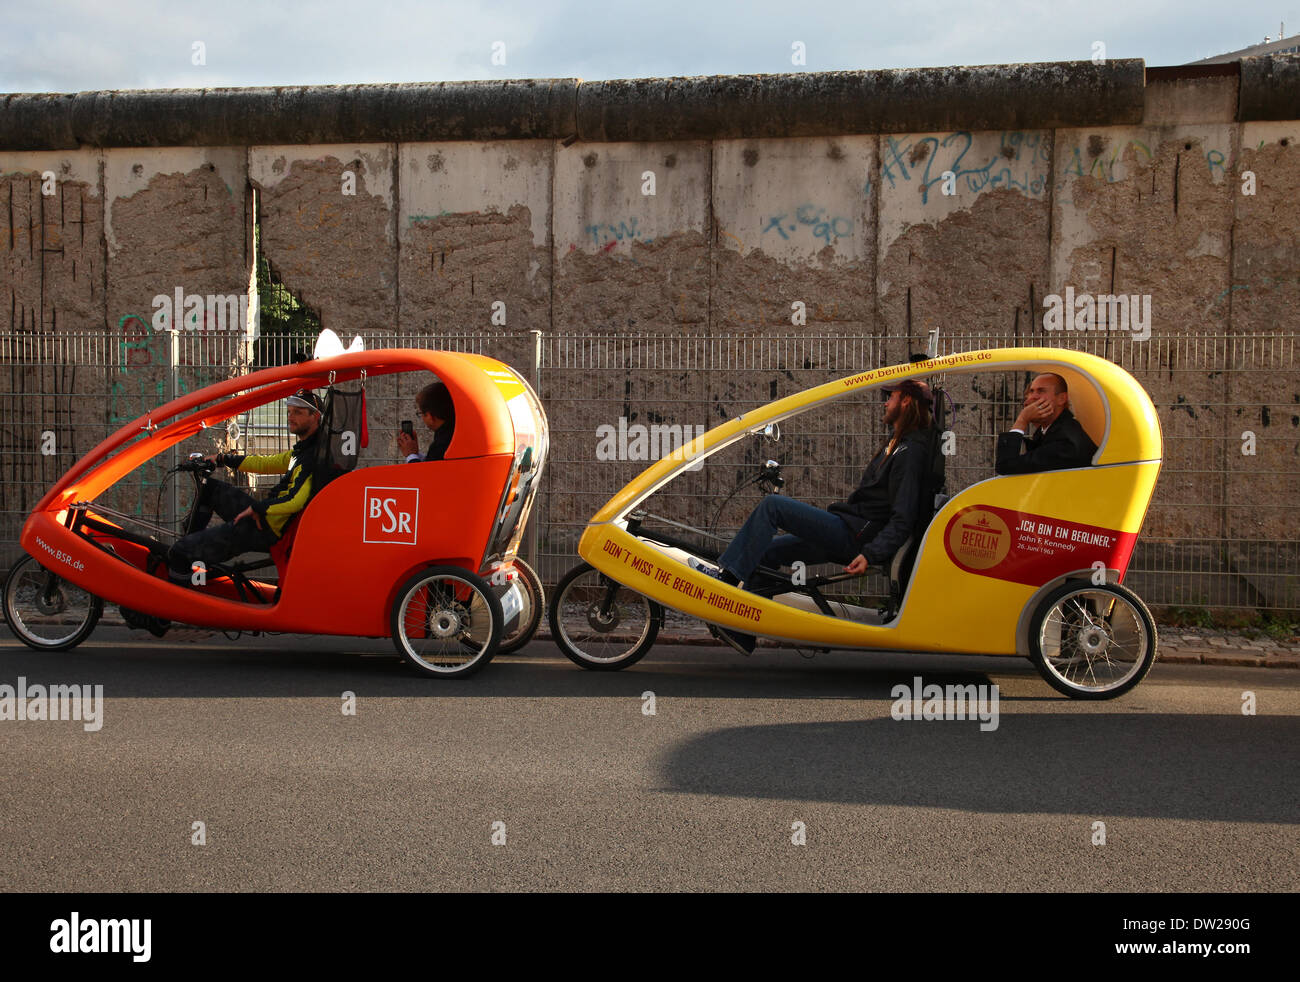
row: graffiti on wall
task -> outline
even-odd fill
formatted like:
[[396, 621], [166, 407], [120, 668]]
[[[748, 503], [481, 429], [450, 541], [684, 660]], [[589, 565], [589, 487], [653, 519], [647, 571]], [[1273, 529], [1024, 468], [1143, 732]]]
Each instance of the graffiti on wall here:
[[944, 181], [945, 173], [952, 173], [959, 187], [976, 192], [989, 188], [1014, 188], [1032, 197], [1041, 197], [1045, 191], [1051, 155], [1050, 142], [1042, 132], [1002, 131], [997, 151], [986, 155], [974, 149], [974, 137], [970, 131], [954, 131], [942, 137], [927, 136], [914, 139], [907, 136], [885, 136], [882, 146], [881, 177], [891, 190], [906, 186], [919, 188], [922, 205], [928, 203], [935, 185]]
[[827, 245], [831, 245], [841, 237], [853, 236], [855, 229], [854, 219], [848, 216], [835, 214], [823, 206], [805, 203], [765, 217], [761, 230], [761, 237], [765, 239], [769, 232], [774, 232], [783, 240], [809, 235], [816, 240], [821, 240]]
[[653, 237], [647, 237], [642, 229], [638, 228], [638, 220], [635, 215], [627, 219], [589, 224], [584, 227], [584, 235], [588, 237], [590, 244], [601, 247], [602, 251], [611, 251], [620, 244], [636, 242], [647, 245], [654, 241]]
[[[1109, 154], [1094, 151], [1093, 147], [1077, 146], [1070, 147], [1068, 160], [1064, 165], [1063, 174], [1076, 177], [1091, 177], [1114, 183], [1124, 179], [1123, 160], [1130, 150], [1135, 161], [1139, 164], [1148, 163], [1154, 159], [1154, 154], [1144, 141], [1135, 139], [1113, 141]], [[1204, 150], [1203, 154], [1211, 179], [1217, 182], [1227, 173], [1229, 155], [1222, 150], [1212, 147]]]

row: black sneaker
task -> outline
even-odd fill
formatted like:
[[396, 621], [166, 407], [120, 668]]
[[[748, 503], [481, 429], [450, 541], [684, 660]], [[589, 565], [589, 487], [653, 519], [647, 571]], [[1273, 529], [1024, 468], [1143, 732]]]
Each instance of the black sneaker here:
[[731, 571], [723, 567], [711, 565], [693, 557], [687, 557], [687, 565], [693, 570], [732, 586], [739, 586], [740, 582]]
[[752, 654], [756, 646], [756, 636], [745, 634], [709, 624], [708, 628], [711, 635], [717, 640], [728, 645], [739, 653], [747, 657]]
[[170, 627], [171, 622], [151, 615], [147, 615], [122, 606], [119, 608], [124, 621], [129, 628], [140, 630], [145, 630], [159, 638], [164, 637]]

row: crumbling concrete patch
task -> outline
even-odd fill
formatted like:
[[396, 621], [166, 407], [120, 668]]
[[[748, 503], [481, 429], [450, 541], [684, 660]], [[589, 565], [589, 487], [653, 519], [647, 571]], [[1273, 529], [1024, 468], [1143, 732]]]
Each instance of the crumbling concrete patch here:
[[59, 335], [67, 340], [42, 346], [20, 342], [0, 359], [2, 402], [0, 509], [22, 514], [77, 457], [102, 436], [85, 413], [87, 396], [97, 405], [101, 400], [103, 371], [75, 364], [85, 345], [74, 342], [70, 335], [103, 329], [104, 321], [103, 207], [99, 171], [100, 154], [94, 151], [0, 154], [0, 331], [8, 335]]
[[550, 247], [552, 144], [546, 140], [503, 143], [419, 143], [400, 146], [401, 328], [409, 334], [469, 331], [512, 333], [534, 329], [549, 330], [552, 256]]
[[650, 144], [618, 143], [595, 146], [581, 144], [556, 149], [554, 238], [555, 276], [552, 328], [558, 332], [673, 333], [685, 325], [707, 324], [709, 307], [709, 147], [704, 142]]
[[504, 214], [494, 212], [443, 215], [415, 221], [403, 231], [401, 256], [402, 324], [404, 331], [412, 334], [480, 331], [515, 332], [549, 328], [550, 290], [550, 249], [533, 245], [530, 210], [524, 205], [514, 205]]
[[710, 325], [713, 332], [754, 332], [778, 335], [844, 331], [847, 324], [858, 323], [870, 330], [874, 317], [874, 256], [871, 176], [875, 161], [875, 137], [845, 137], [832, 139], [719, 141], [714, 145], [712, 211], [715, 227], [711, 294]]
[[[903, 362], [926, 351], [931, 330], [939, 330], [939, 353], [967, 348], [1053, 343], [1044, 337], [1036, 310], [1048, 283], [1049, 206], [1044, 198], [1003, 186], [963, 192], [972, 203], [962, 210], [938, 203], [946, 214], [933, 223], [920, 221], [900, 233], [883, 253], [880, 270], [882, 320], [890, 337], [889, 362]], [[947, 471], [950, 492], [992, 476], [996, 435], [1010, 426], [1020, 406], [1025, 373], [998, 373], [986, 375], [956, 374], [943, 381], [952, 409], [946, 424], [955, 437]], [[894, 212], [893, 195], [882, 199], [882, 214]], [[908, 191], [911, 209], [921, 209], [915, 188]]]
[[343, 338], [370, 330], [392, 330], [397, 322], [397, 248], [394, 223], [393, 148], [387, 145], [358, 147], [257, 147], [249, 151], [249, 178], [258, 189], [262, 239], [259, 247], [284, 286], [320, 315], [322, 326], [336, 331]]
[[552, 323], [557, 333], [636, 333], [659, 334], [695, 330], [707, 324], [709, 305], [709, 248], [704, 232], [690, 231], [658, 238], [646, 245], [633, 241], [626, 256], [594, 255], [575, 247], [557, 260]]
[[[1063, 345], [1078, 345], [1118, 361], [1122, 344], [1149, 344], [1147, 363], [1133, 368], [1154, 399], [1165, 436], [1165, 464], [1144, 529], [1147, 536], [1218, 537], [1224, 534], [1224, 382], [1219, 371], [1184, 371], [1185, 366], [1222, 363], [1213, 338], [1227, 334], [1227, 313], [1218, 299], [1228, 288], [1232, 217], [1230, 188], [1225, 178], [1233, 147], [1231, 127], [1205, 124], [1172, 128], [1109, 128], [1058, 132], [1057, 179], [1052, 289], [1062, 297], [1070, 286], [1078, 297], [1123, 294], [1150, 303], [1150, 325], [1109, 323], [1107, 331], [1060, 332]], [[1149, 329], [1149, 340], [1137, 340]]]
[[1227, 536], [1239, 542], [1250, 540], [1295, 541], [1296, 472], [1300, 469], [1300, 360], [1276, 338], [1279, 331], [1296, 333], [1300, 296], [1300, 256], [1295, 248], [1300, 236], [1300, 125], [1256, 123], [1242, 126], [1240, 162], [1233, 176], [1234, 229], [1232, 283], [1229, 298], [1232, 335], [1228, 379], [1228, 403], [1231, 407], [1226, 438], [1229, 475], [1226, 497], [1229, 506]]
[[[105, 410], [110, 427], [120, 426], [172, 397], [167, 338], [155, 329], [177, 323], [181, 330], [179, 391], [188, 391], [231, 376], [246, 324], [218, 321], [218, 309], [209, 316], [208, 296], [247, 298], [251, 274], [249, 223], [245, 155], [241, 149], [182, 149], [168, 150], [106, 150], [104, 155], [107, 208], [105, 232], [108, 245], [107, 304], [109, 326], [118, 336], [116, 356], [110, 366]], [[117, 507], [140, 514], [153, 514], [165, 460], [156, 460], [138, 473], [140, 482], [133, 490], [123, 485]], [[189, 299], [203, 297], [202, 321]], [[177, 312], [177, 290], [184, 299]]]

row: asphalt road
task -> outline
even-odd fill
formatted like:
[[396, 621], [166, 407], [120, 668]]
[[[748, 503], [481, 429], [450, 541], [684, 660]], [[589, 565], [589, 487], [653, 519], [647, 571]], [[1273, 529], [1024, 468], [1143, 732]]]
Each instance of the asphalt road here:
[[[542, 641], [464, 681], [419, 679], [392, 657], [390, 642], [301, 637], [173, 642], [103, 626], [74, 653], [42, 654], [0, 639], [1, 683], [103, 685], [102, 729], [89, 733], [76, 721], [0, 720], [0, 887], [7, 891], [274, 890], [433, 890], [1295, 891], [1300, 878], [1300, 672], [1158, 664], [1137, 690], [1115, 701], [1085, 704], [1057, 696], [1022, 659], [839, 653], [805, 661], [792, 651], [761, 651], [749, 660], [722, 649], [662, 646], [621, 674], [583, 672]], [[892, 720], [890, 688], [917, 675], [927, 682], [998, 685], [998, 729], [982, 730], [978, 720]], [[1255, 693], [1256, 715], [1241, 713], [1246, 690]], [[343, 714], [344, 691], [356, 693], [355, 715]], [[193, 844], [194, 822], [202, 822], [207, 844]], [[655, 715], [644, 714], [646, 692], [653, 692]]]

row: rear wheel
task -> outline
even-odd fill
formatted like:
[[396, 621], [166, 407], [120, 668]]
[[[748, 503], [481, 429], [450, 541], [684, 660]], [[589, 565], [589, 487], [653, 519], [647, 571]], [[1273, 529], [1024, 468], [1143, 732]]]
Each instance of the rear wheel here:
[[505, 633], [497, 649], [498, 653], [505, 654], [513, 652], [527, 644], [535, 634], [545, 610], [545, 596], [543, 586], [535, 571], [523, 561], [516, 558], [513, 565], [519, 576], [515, 582], [519, 583], [523, 606], [509, 633]]
[[549, 617], [553, 638], [567, 657], [583, 668], [600, 671], [618, 670], [634, 664], [652, 647], [663, 619], [663, 606], [620, 584], [585, 562], [568, 572], [557, 586]]
[[406, 581], [398, 592], [391, 616], [391, 632], [395, 647], [417, 673], [443, 678], [466, 677], [478, 671], [492, 659], [500, 640], [503, 618], [500, 602], [490, 586], [480, 577], [459, 567], [432, 567], [416, 574]]
[[1072, 581], [1061, 586], [1043, 599], [1030, 625], [1030, 655], [1041, 675], [1056, 690], [1074, 698], [1098, 700], [1114, 698], [1132, 689], [1147, 675], [1154, 661], [1157, 645], [1157, 634], [1154, 622], [1144, 603], [1131, 590], [1116, 584], [1092, 585], [1087, 581]]
[[61, 578], [42, 566], [30, 555], [24, 555], [12, 567], [4, 586], [3, 601], [5, 619], [11, 630], [28, 646], [38, 650], [54, 651], [73, 648], [88, 637], [97, 623], [102, 612], [102, 602], [100, 598]]

